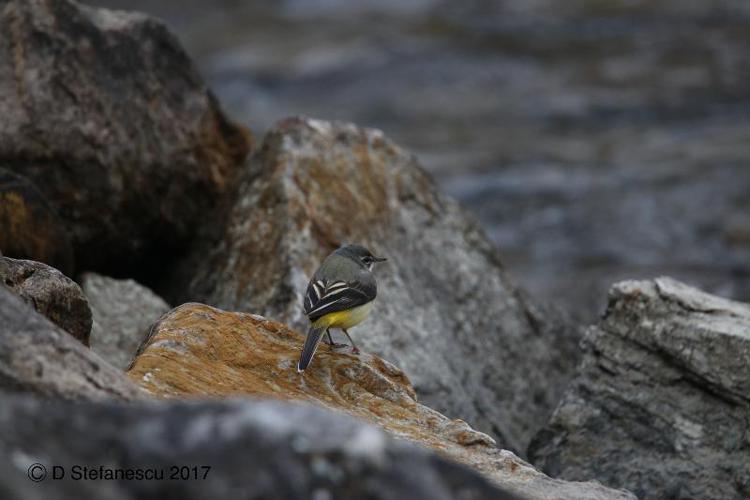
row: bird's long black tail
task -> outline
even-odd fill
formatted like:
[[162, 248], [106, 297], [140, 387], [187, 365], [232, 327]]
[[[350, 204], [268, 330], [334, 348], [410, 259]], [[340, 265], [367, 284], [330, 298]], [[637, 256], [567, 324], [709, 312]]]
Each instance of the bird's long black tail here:
[[311, 327], [309, 331], [301, 353], [297, 368], [300, 373], [306, 369], [313, 357], [322, 336], [326, 332], [326, 327]]

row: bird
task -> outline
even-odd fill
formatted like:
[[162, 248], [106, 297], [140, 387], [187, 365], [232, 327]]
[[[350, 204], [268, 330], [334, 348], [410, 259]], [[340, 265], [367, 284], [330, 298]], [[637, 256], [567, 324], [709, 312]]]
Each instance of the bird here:
[[330, 328], [340, 328], [350, 341], [353, 354], [358, 354], [359, 350], [347, 330], [363, 321], [370, 313], [377, 294], [377, 284], [372, 271], [374, 264], [386, 261], [386, 258], [374, 256], [364, 245], [348, 244], [338, 248], [327, 257], [313, 275], [307, 287], [303, 302], [304, 311], [311, 323], [297, 366], [298, 373], [303, 373], [311, 361], [323, 334], [327, 335], [329, 346], [340, 347], [344, 345], [334, 343], [330, 333]]

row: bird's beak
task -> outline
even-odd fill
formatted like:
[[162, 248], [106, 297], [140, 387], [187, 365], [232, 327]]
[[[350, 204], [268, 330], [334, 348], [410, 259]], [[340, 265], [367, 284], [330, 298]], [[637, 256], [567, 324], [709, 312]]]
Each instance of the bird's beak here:
[[373, 256], [373, 261], [377, 263], [378, 262], [382, 262], [387, 261], [387, 258], [381, 257], [377, 257]]

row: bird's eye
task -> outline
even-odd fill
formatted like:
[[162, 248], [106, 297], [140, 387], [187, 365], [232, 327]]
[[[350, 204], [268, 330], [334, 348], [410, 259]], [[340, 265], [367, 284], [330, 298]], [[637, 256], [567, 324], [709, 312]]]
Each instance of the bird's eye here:
[[369, 264], [373, 261], [371, 257], [367, 256], [366, 256], [362, 258], [362, 260], [364, 264]]

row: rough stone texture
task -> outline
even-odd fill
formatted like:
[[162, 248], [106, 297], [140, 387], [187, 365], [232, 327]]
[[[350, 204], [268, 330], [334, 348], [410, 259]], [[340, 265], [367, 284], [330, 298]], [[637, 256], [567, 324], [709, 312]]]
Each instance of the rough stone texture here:
[[570, 479], [594, 478], [613, 486], [625, 486], [643, 499], [737, 499], [750, 497], [750, 310], [750, 306], [709, 295], [670, 279], [662, 278], [652, 281], [628, 281], [617, 284], [611, 289], [607, 313], [599, 326], [591, 328], [585, 340], [585, 355], [577, 377], [548, 424], [534, 439], [528, 455], [548, 473]]
[[32, 179], [71, 227], [78, 262], [87, 268], [126, 269], [151, 252], [150, 264], [156, 268], [162, 263], [156, 258], [177, 252], [195, 231], [196, 223], [217, 203], [248, 150], [249, 134], [227, 120], [180, 45], [161, 23], [144, 15], [90, 8], [71, 1], [7, 0], [0, 2], [0, 131], [0, 159], [4, 165]]
[[0, 281], [40, 313], [84, 344], [88, 346], [92, 322], [92, 314], [85, 296], [79, 285], [56, 269], [41, 263], [28, 260], [13, 259], [8, 257], [0, 257]]
[[[36, 499], [41, 492], [45, 499], [76, 498], [160, 500], [165, 499], [267, 499], [290, 500], [316, 499], [448, 500], [458, 498], [470, 500], [503, 500], [520, 499], [493, 486], [474, 472], [413, 446], [391, 439], [374, 427], [307, 405], [252, 401], [206, 402], [124, 405], [111, 403], [83, 404], [58, 403], [42, 405], [34, 399], [2, 397], [0, 408], [0, 456], [11, 456], [13, 466], [2, 473], [11, 479], [26, 475], [27, 468], [35, 461], [46, 465], [50, 473], [52, 464], [65, 468], [67, 480], [48, 480], [36, 484], [26, 479], [26, 486], [14, 481], [21, 493], [17, 498]], [[151, 469], [164, 472], [165, 480], [70, 480], [72, 465], [103, 466], [109, 468]], [[170, 467], [197, 467], [198, 479], [170, 480]], [[210, 466], [205, 479], [203, 466]]]
[[750, 302], [750, 119], [750, 64], [745, 63], [750, 47], [750, 2], [743, 0], [567, 0], [501, 1], [475, 0], [264, 2], [211, 2], [197, 0], [89, 0], [93, 3], [152, 12], [172, 25], [222, 102], [254, 130], [266, 130], [280, 117], [295, 113], [366, 124], [386, 130], [391, 138], [416, 153], [444, 190], [474, 211], [500, 249], [506, 266], [531, 296], [559, 302], [592, 324], [606, 305], [606, 292], [615, 280], [671, 275], [719, 295]]
[[67, 275], [73, 275], [73, 252], [69, 234], [64, 224], [42, 194], [30, 180], [0, 166], [0, 248], [5, 256], [33, 260], [45, 263], [54, 267]]
[[129, 400], [140, 396], [144, 393], [123, 374], [30, 307], [6, 287], [0, 284], [0, 389], [5, 391], [34, 393], [45, 397], [75, 400], [113, 398]]
[[290, 400], [304, 400], [349, 414], [375, 424], [397, 437], [429, 447], [443, 455], [480, 471], [495, 483], [524, 497], [542, 499], [573, 498], [580, 499], [631, 498], [627, 493], [611, 490], [595, 483], [577, 483], [554, 480], [542, 474], [510, 452], [496, 448], [490, 437], [474, 430], [461, 420], [452, 420], [418, 402], [414, 390], [405, 374], [393, 365], [372, 354], [351, 355], [347, 349], [336, 352], [325, 346], [320, 346], [313, 362], [303, 376], [298, 373], [295, 364], [303, 343], [303, 336], [281, 324], [256, 315], [227, 312], [201, 304], [184, 304], [168, 313], [152, 328], [150, 338], [129, 372], [130, 377], [152, 394], [163, 397], [223, 397], [248, 394]]
[[325, 256], [343, 242], [360, 243], [390, 260], [376, 269], [380, 296], [369, 319], [351, 332], [361, 345], [403, 368], [414, 382], [417, 392], [429, 405], [451, 416], [461, 416], [474, 426], [498, 438], [503, 446], [523, 453], [532, 434], [546, 421], [576, 364], [578, 332], [560, 318], [529, 300], [506, 278], [495, 249], [475, 223], [451, 200], [439, 194], [414, 157], [385, 138], [381, 132], [351, 125], [296, 118], [283, 121], [267, 135], [259, 152], [250, 162], [222, 240], [186, 270], [193, 279], [189, 295], [223, 308], [258, 312], [306, 331], [301, 298], [310, 276]]
[[92, 273], [85, 273], [81, 278], [82, 287], [92, 311], [93, 323], [90, 339], [90, 347], [105, 359], [115, 366], [124, 370], [128, 367], [151, 325], [163, 314], [171, 308], [164, 300], [149, 289], [132, 280], [119, 280]]

